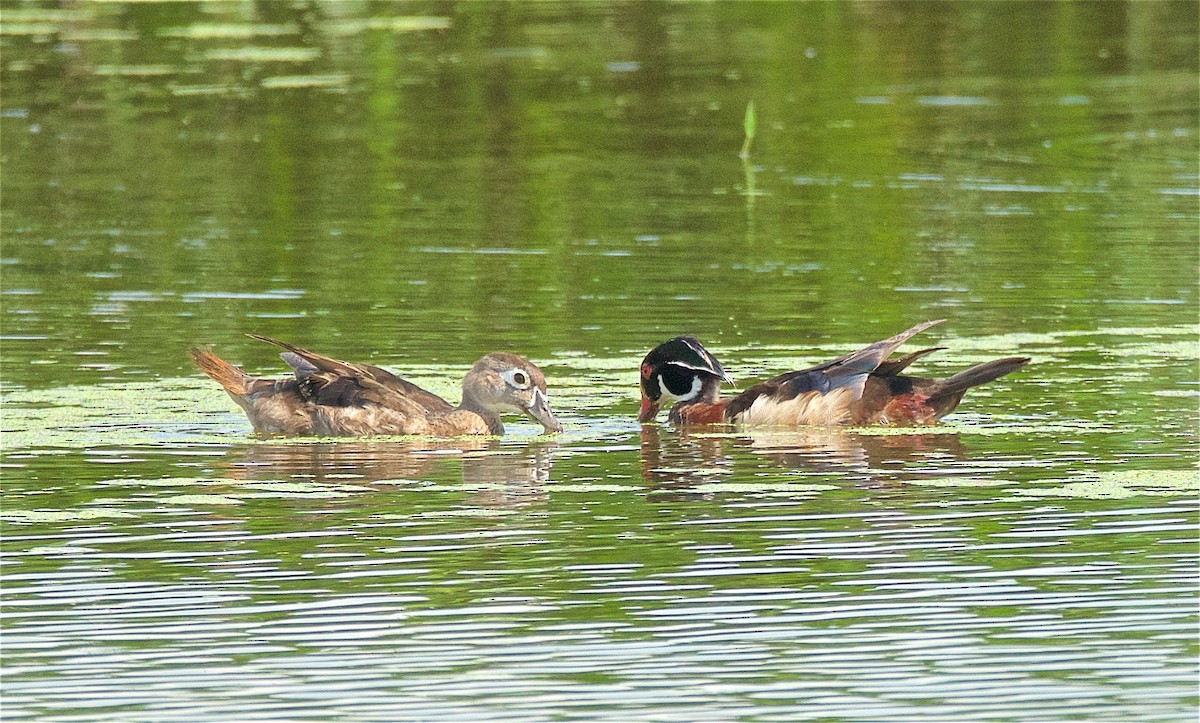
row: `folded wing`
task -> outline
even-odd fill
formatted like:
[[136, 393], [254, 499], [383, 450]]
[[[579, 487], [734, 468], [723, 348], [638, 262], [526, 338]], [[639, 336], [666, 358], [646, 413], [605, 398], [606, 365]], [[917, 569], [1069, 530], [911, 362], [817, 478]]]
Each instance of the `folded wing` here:
[[335, 359], [263, 335], [247, 334], [252, 338], [286, 349], [280, 356], [294, 371], [301, 395], [308, 401], [322, 406], [347, 407], [382, 406], [407, 414], [447, 413], [453, 410], [452, 406], [442, 398], [400, 377], [373, 365], [350, 363]]

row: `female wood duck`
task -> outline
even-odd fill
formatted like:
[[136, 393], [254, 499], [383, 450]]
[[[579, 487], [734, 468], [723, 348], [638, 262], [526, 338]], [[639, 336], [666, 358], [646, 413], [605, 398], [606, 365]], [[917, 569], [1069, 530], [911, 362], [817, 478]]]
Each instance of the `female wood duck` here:
[[735, 423], [750, 425], [796, 426], [805, 425], [931, 425], [957, 407], [966, 390], [1017, 370], [1030, 361], [1029, 357], [1009, 357], [982, 363], [942, 381], [899, 374], [916, 359], [945, 347], [928, 348], [893, 359], [887, 359], [895, 349], [912, 336], [945, 320], [921, 323], [897, 335], [840, 358], [803, 370], [787, 373], [757, 385], [728, 400], [720, 398], [720, 383], [731, 381], [719, 362], [693, 336], [680, 336], [663, 343], [646, 355], [641, 366], [641, 423], [653, 420], [663, 404], [672, 404], [668, 419], [675, 424]]
[[251, 334], [247, 336], [287, 349], [280, 356], [294, 371], [294, 377], [275, 380], [252, 377], [207, 349], [191, 348], [191, 358], [199, 369], [218, 382], [246, 413], [256, 432], [292, 436], [427, 435], [431, 436], [500, 435], [505, 431], [499, 415], [504, 412], [522, 413], [542, 424], [547, 433], [563, 431], [549, 406], [544, 375], [536, 365], [517, 355], [493, 352], [479, 359], [463, 379], [462, 403], [456, 408], [438, 396], [376, 366], [343, 362], [264, 336]]

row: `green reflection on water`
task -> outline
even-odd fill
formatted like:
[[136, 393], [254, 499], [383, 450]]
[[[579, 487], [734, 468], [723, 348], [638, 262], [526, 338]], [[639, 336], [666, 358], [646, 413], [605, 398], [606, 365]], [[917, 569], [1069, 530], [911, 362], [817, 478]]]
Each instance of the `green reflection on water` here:
[[[134, 30], [136, 41], [80, 41], [67, 52], [55, 52], [54, 35], [11, 38], [5, 70], [5, 289], [40, 292], [7, 300], [5, 334], [46, 334], [46, 344], [6, 344], [7, 380], [32, 386], [183, 368], [182, 354], [161, 339], [231, 343], [246, 329], [322, 346], [337, 342], [352, 359], [380, 351], [413, 360], [466, 362], [495, 347], [537, 355], [562, 351], [637, 350], [680, 331], [765, 344], [858, 339], [938, 313], [960, 318], [961, 334], [1094, 328], [1098, 323], [1149, 326], [1195, 316], [1196, 235], [1194, 190], [1195, 42], [1170, 32], [1196, 13], [1189, 3], [1138, 3], [1085, 10], [1068, 5], [950, 4], [935, 14], [833, 5], [638, 5], [594, 5], [567, 23], [552, 9], [467, 4], [411, 33], [403, 18], [357, 17], [333, 5], [266, 5], [252, 18], [220, 5], [94, 6], [77, 21], [98, 30]], [[743, 111], [749, 98], [757, 101], [756, 204], [749, 219], [739, 191]], [[26, 366], [29, 361], [72, 354], [100, 343], [109, 368]], [[236, 54], [247, 36], [266, 52], [321, 48], [322, 57], [285, 62]], [[175, 96], [188, 87], [230, 89], [219, 95]], [[302, 79], [345, 79], [322, 89]], [[168, 68], [169, 79], [131, 71]]]
[[[0, 249], [3, 391], [6, 713], [233, 718], [268, 711], [344, 719], [495, 718], [519, 700], [557, 717], [793, 718], [797, 716], [1194, 719], [1197, 180], [1196, 3], [438, 3], [430, 6], [341, 3], [89, 3], [62, 9], [9, 1], [0, 24]], [[697, 332], [742, 383], [827, 359], [931, 317], [951, 320], [930, 338], [949, 347], [925, 367], [940, 376], [996, 355], [1031, 354], [1028, 369], [978, 391], [939, 429], [692, 434], [635, 424], [637, 359], [675, 333]], [[494, 348], [527, 354], [546, 367], [565, 436], [475, 441], [258, 441], [224, 394], [187, 367], [185, 348], [205, 342], [254, 372], [280, 369], [275, 353], [240, 336], [248, 330], [289, 340], [338, 357], [383, 364], [450, 398], [465, 366]], [[750, 158], [739, 159], [751, 100], [756, 118]]]

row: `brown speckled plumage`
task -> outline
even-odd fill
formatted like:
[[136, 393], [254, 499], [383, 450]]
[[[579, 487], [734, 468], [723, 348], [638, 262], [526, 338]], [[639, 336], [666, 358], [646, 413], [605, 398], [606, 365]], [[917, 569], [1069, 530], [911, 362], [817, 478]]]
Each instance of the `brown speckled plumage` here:
[[463, 378], [463, 401], [457, 408], [439, 397], [379, 367], [340, 361], [264, 336], [250, 334], [254, 338], [287, 349], [280, 357], [293, 369], [295, 377], [275, 380], [252, 377], [207, 349], [193, 348], [190, 353], [195, 366], [222, 385], [233, 400], [245, 411], [256, 432], [275, 435], [312, 436], [427, 435], [431, 436], [498, 435], [505, 431], [499, 415], [504, 412], [522, 413], [540, 423], [548, 431], [562, 431], [547, 402], [545, 377], [537, 366], [520, 356], [497, 352], [483, 356]]

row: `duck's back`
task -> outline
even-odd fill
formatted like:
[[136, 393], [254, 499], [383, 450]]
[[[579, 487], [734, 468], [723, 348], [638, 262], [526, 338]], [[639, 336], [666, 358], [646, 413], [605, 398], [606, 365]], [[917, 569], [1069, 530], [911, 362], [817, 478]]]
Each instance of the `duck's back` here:
[[401, 435], [427, 435], [448, 436], [466, 434], [488, 434], [487, 425], [477, 414], [457, 409], [440, 397], [384, 369], [371, 365], [342, 362], [269, 339], [264, 339], [289, 349], [280, 357], [294, 369], [299, 394], [311, 419], [314, 434], [336, 436]]
[[386, 370], [370, 365], [342, 362], [270, 338], [251, 335], [257, 338], [287, 349], [280, 357], [294, 370], [294, 378], [274, 380], [250, 377], [240, 369], [205, 349], [192, 349], [192, 359], [200, 369], [220, 383], [246, 413], [256, 432], [275, 435], [317, 436], [425, 435], [448, 436], [490, 433], [487, 424], [478, 414], [455, 408], [440, 397]]

